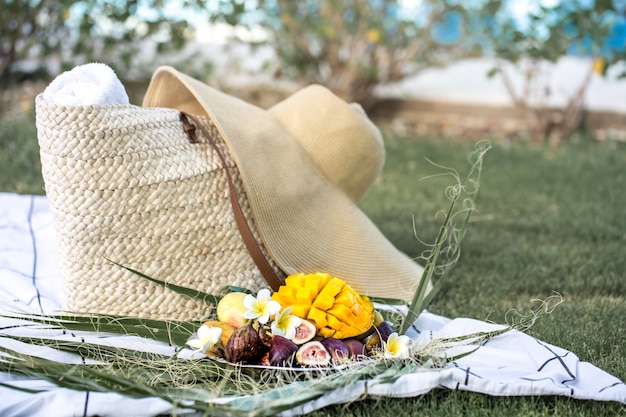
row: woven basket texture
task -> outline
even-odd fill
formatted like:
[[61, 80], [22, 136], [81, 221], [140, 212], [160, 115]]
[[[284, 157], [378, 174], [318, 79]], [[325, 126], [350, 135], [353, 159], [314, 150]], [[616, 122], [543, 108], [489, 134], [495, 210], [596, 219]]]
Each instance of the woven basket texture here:
[[[38, 136], [45, 189], [54, 215], [65, 295], [65, 309], [79, 313], [115, 314], [163, 319], [198, 320], [208, 315], [213, 307], [180, 295], [142, 278], [110, 262], [115, 262], [167, 282], [217, 295], [228, 285], [257, 290], [267, 286], [241, 239], [231, 208], [227, 179], [221, 162], [206, 138], [199, 134], [200, 144], [191, 144], [183, 131], [178, 111], [172, 109], [146, 108], [130, 105], [68, 106], [48, 104], [38, 97], [36, 107]], [[245, 216], [256, 238], [260, 242], [237, 169], [219, 132], [208, 118], [200, 118], [226, 159]]]

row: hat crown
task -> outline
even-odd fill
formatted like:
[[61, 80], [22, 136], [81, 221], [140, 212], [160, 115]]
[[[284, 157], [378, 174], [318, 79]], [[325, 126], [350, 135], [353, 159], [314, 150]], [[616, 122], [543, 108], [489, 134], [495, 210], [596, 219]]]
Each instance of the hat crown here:
[[306, 151], [316, 165], [332, 183], [344, 192], [352, 201], [357, 202], [364, 196], [382, 170], [385, 154], [382, 137], [377, 127], [369, 120], [361, 106], [355, 103], [349, 105], [325, 87], [318, 85], [312, 85], [298, 91], [268, 110]]

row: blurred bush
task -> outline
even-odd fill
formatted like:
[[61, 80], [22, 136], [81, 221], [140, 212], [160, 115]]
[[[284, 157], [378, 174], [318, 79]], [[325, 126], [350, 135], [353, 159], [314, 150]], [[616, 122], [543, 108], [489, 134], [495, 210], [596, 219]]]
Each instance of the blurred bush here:
[[[0, 87], [26, 80], [40, 79], [86, 62], [105, 61], [120, 74], [131, 75], [141, 73], [141, 60], [148, 56], [180, 50], [194, 35], [194, 28], [184, 17], [174, 15], [165, 8], [167, 1], [157, 0], [118, 0], [114, 1], [96, 0], [0, 0]], [[199, 0], [195, 2], [186, 1], [188, 7], [203, 10], [206, 2]]]
[[[196, 25], [226, 23], [232, 27], [252, 29], [248, 31], [231, 30], [232, 42], [267, 46], [275, 53], [264, 68], [277, 80], [295, 81], [299, 84], [321, 83], [347, 100], [359, 102], [367, 109], [376, 103], [375, 87], [413, 76], [425, 68], [447, 64], [471, 56], [490, 56], [494, 58], [494, 74], [501, 76], [515, 106], [524, 116], [537, 141], [550, 136], [566, 137], [580, 125], [585, 93], [594, 70], [600, 73], [625, 57], [626, 21], [624, 0], [572, 0], [555, 2], [503, 0], [460, 1], [456, 0], [424, 0], [413, 2], [398, 0], [77, 0], [0, 0], [0, 94], [10, 84], [46, 77], [85, 62], [104, 61], [116, 71], [124, 83], [147, 79], [154, 69], [156, 59], [166, 57], [168, 63], [198, 78], [206, 79], [213, 68], [209, 55], [200, 50], [184, 48], [192, 41], [197, 42]], [[544, 105], [550, 92], [540, 65], [570, 54], [592, 57], [587, 75], [575, 89], [564, 109], [553, 111]], [[522, 89], [513, 86], [507, 74], [507, 67], [520, 67], [527, 78]], [[262, 37], [239, 36], [252, 31], [264, 33]], [[520, 4], [527, 8], [520, 13]]]
[[[414, 7], [408, 7], [409, 2], [390, 0], [334, 0], [312, 1], [266, 0], [220, 0], [220, 6], [211, 19], [249, 27], [260, 26], [266, 28], [270, 34], [267, 41], [275, 50], [279, 61], [272, 66], [277, 76], [299, 80], [303, 84], [314, 82], [324, 84], [346, 99], [359, 102], [367, 109], [377, 101], [373, 91], [377, 85], [401, 80], [426, 68], [477, 55], [494, 57], [494, 70], [489, 75], [500, 75], [515, 107], [526, 121], [531, 138], [536, 141], [551, 140], [558, 143], [571, 135], [582, 123], [584, 111], [584, 97], [594, 72], [603, 76], [608, 68], [626, 57], [626, 2], [619, 0], [574, 0], [550, 2], [539, 1], [491, 0], [461, 2], [457, 0], [423, 0]], [[548, 103], [552, 93], [545, 63], [554, 63], [566, 55], [590, 57], [588, 70], [579, 85], [574, 86], [562, 109], [550, 108]], [[522, 71], [524, 77], [522, 88], [515, 86], [507, 70]]]
[[348, 101], [358, 102], [366, 109], [375, 103], [374, 89], [377, 85], [401, 80], [417, 73], [425, 68], [445, 64], [462, 57], [471, 55], [476, 51], [466, 48], [462, 36], [448, 36], [456, 29], [449, 22], [451, 16], [464, 9], [456, 2], [424, 0], [418, 8], [402, 7], [403, 2], [395, 0], [335, 0], [313, 1], [261, 0], [242, 2], [235, 0], [221, 0], [221, 5], [211, 18], [215, 21], [223, 21], [233, 25], [241, 25], [251, 28], [260, 26], [268, 31], [267, 42], [275, 51], [278, 60], [271, 67], [276, 77], [293, 79], [303, 84], [314, 83], [323, 84]]

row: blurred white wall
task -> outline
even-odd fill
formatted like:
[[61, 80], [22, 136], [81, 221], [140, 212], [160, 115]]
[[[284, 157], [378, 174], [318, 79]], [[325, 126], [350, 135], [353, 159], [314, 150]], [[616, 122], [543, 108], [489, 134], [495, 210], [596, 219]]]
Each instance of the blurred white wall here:
[[[461, 61], [443, 68], [428, 69], [415, 76], [398, 83], [379, 87], [376, 91], [378, 95], [385, 98], [401, 98], [421, 100], [500, 106], [513, 106], [500, 74], [488, 79], [487, 74], [494, 65], [494, 61], [488, 58]], [[545, 104], [556, 107], [562, 107], [581, 84], [591, 63], [590, 59], [571, 57], [564, 57], [555, 65], [545, 64], [545, 80], [551, 91], [550, 100]], [[626, 70], [626, 65], [622, 64], [611, 69], [604, 78], [594, 73], [585, 98], [586, 109], [596, 111], [612, 111], [626, 113], [626, 78], [618, 79], [616, 75]], [[518, 92], [523, 88], [523, 74], [512, 67], [506, 67]]]

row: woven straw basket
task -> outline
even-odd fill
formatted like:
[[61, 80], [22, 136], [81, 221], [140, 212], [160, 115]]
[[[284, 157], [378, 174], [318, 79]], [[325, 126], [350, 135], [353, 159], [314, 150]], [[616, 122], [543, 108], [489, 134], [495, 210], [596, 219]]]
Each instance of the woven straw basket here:
[[[210, 307], [152, 283], [110, 262], [110, 260], [170, 283], [214, 294], [231, 285], [257, 290], [267, 285], [245, 246], [235, 223], [229, 196], [229, 188], [222, 161], [203, 135], [197, 135], [201, 143], [191, 143], [185, 133], [177, 110], [141, 107], [129, 105], [67, 106], [49, 104], [39, 97], [36, 101], [37, 128], [45, 189], [54, 215], [65, 294], [65, 309], [75, 312], [128, 315], [133, 316], [187, 320], [206, 317]], [[208, 118], [201, 118], [223, 155], [246, 219], [255, 237], [259, 241], [240, 177], [223, 139]]]

